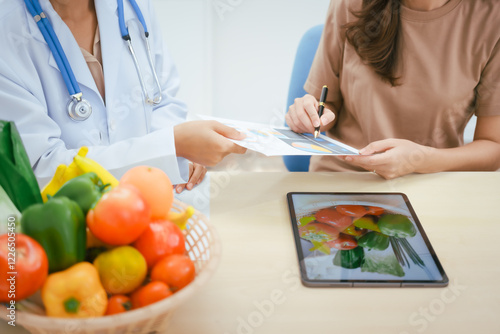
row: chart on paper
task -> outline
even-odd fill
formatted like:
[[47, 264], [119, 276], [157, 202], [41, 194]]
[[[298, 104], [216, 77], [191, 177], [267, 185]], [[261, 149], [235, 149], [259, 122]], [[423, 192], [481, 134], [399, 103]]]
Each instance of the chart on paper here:
[[258, 123], [246, 122], [206, 116], [199, 116], [204, 119], [215, 120], [226, 125], [234, 128], [246, 135], [245, 139], [241, 140], [231, 140], [235, 143], [246, 148], [263, 154], [267, 156], [302, 155], [359, 155], [358, 150], [321, 134], [315, 139], [313, 134], [305, 133], [302, 134], [296, 133], [285, 127], [270, 127], [266, 125]]

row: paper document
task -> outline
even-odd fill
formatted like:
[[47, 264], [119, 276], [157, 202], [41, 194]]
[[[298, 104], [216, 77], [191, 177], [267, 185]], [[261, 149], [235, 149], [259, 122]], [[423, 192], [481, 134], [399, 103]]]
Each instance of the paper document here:
[[267, 156], [282, 156], [289, 155], [293, 156], [302, 155], [359, 155], [358, 150], [321, 134], [316, 139], [311, 133], [298, 134], [285, 127], [271, 127], [264, 124], [232, 120], [202, 115], [200, 117], [206, 120], [215, 120], [226, 125], [237, 129], [237, 130], [246, 134], [246, 138], [242, 140], [230, 140], [241, 146], [254, 151], [259, 152]]

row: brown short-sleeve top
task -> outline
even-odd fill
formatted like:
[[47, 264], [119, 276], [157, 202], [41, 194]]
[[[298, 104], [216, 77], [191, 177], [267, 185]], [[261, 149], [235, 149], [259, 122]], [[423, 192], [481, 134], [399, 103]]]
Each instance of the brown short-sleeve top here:
[[[465, 126], [472, 115], [483, 116], [500, 115], [500, 2], [493, 0], [451, 0], [438, 9], [426, 12], [414, 10], [401, 6], [401, 51], [398, 72], [401, 85], [394, 87], [382, 81], [372, 68], [365, 65], [345, 38], [344, 24], [355, 19], [351, 12], [360, 8], [362, 0], [332, 0], [330, 6], [322, 37], [304, 89], [318, 99], [323, 85], [329, 85], [328, 105], [333, 108], [337, 116], [336, 123], [328, 135], [356, 148], [362, 148], [371, 142], [387, 138], [399, 138], [411, 140], [417, 143], [438, 148], [448, 148], [463, 145], [463, 134]], [[333, 171], [361, 170], [334, 157], [316, 156], [311, 159], [310, 171]]]

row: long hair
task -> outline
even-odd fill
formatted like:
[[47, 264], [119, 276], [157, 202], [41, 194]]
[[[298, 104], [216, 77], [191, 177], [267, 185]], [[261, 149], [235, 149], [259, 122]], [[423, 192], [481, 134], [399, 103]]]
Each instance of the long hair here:
[[351, 12], [358, 20], [345, 24], [347, 40], [354, 48], [359, 57], [379, 75], [383, 81], [390, 83], [393, 86], [398, 86], [398, 78], [396, 73], [399, 57], [401, 27], [400, 12], [400, 0], [362, 0], [362, 10]]

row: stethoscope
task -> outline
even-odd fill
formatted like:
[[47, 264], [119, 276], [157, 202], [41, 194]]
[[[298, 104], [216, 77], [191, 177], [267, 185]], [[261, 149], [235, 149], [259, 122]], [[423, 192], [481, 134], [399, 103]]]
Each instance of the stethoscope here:
[[[67, 106], [69, 116], [76, 121], [83, 121], [89, 118], [92, 113], [92, 107], [90, 103], [82, 97], [83, 95], [59, 40], [50, 22], [40, 6], [39, 0], [25, 0], [26, 7], [33, 17], [50, 49], [61, 73], [71, 98]], [[157, 74], [154, 65], [148, 38], [149, 34], [143, 15], [135, 0], [129, 0], [139, 20], [143, 27], [145, 35], [145, 42], [148, 56], [148, 60], [155, 80], [158, 92], [158, 96], [149, 97], [140, 67], [133, 47], [128, 29], [125, 23], [123, 4], [123, 0], [117, 0], [118, 6], [118, 11], [119, 25], [122, 38], [126, 41], [134, 62], [145, 99], [146, 104], [155, 105], [160, 103], [162, 98], [161, 93], [161, 88]]]

